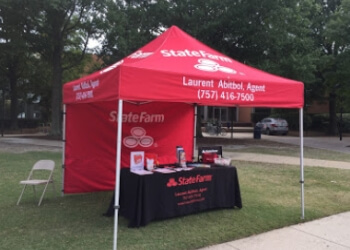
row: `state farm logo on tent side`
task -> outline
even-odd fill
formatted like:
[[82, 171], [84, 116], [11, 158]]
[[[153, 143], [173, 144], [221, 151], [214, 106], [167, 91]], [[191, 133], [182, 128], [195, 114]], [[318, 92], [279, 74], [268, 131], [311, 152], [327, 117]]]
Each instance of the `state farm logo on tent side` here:
[[[131, 112], [127, 113], [123, 113], [122, 116], [122, 122], [125, 123], [164, 123], [165, 119], [165, 115], [160, 113], [161, 114], [150, 114], [146, 112], [134, 113], [135, 112]], [[109, 113], [109, 121], [114, 122], [118, 122], [118, 112], [114, 110]]]
[[134, 59], [141, 58], [145, 58], [153, 54], [153, 52], [143, 52], [140, 50], [139, 50], [135, 52], [129, 56], [127, 57], [130, 58]]
[[129, 148], [134, 148], [137, 146], [145, 147], [149, 147], [153, 145], [154, 140], [151, 136], [147, 135], [146, 136], [146, 131], [144, 128], [140, 127], [134, 127], [130, 129], [131, 135], [132, 136], [128, 136], [123, 139], [123, 145]]
[[230, 74], [236, 74], [245, 75], [245, 74], [241, 72], [237, 72], [237, 71], [233, 69], [228, 67], [222, 66], [218, 63], [214, 61], [208, 59], [200, 58], [202, 59], [198, 59], [199, 64], [194, 65], [195, 68], [202, 71], [213, 72], [221, 71], [222, 72]]
[[192, 57], [205, 58], [213, 60], [231, 63], [234, 61], [228, 57], [223, 55], [217, 54], [213, 54], [204, 50], [191, 50], [187, 49], [183, 50], [175, 50], [169, 49], [171, 50], [161, 50], [160, 53], [161, 53], [163, 57], [176, 57], [180, 58], [187, 57]]
[[205, 175], [198, 174], [194, 176], [184, 177], [180, 177], [176, 180], [175, 178], [169, 178], [169, 179], [166, 185], [168, 188], [172, 187], [189, 185], [197, 183], [210, 182], [212, 181], [212, 177], [213, 177], [211, 174]]

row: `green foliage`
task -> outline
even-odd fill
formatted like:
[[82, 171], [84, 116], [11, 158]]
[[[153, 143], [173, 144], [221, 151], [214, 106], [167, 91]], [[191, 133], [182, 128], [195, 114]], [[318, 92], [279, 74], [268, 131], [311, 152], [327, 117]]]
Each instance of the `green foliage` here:
[[156, 16], [153, 9], [154, 4], [158, 6], [158, 3], [151, 3], [151, 1], [130, 1], [126, 3], [122, 1], [111, 1], [107, 3], [107, 8], [106, 17], [101, 27], [104, 30], [105, 38], [102, 44], [102, 48], [100, 55], [105, 63], [108, 65], [114, 63], [135, 51], [156, 37], [160, 33], [158, 28], [160, 23], [155, 19], [159, 13]]
[[327, 126], [328, 128], [329, 119], [329, 115], [327, 114], [314, 114], [316, 115], [312, 115], [312, 128], [316, 130], [326, 131]]
[[[343, 114], [342, 117], [342, 123], [340, 123], [340, 115], [338, 115], [338, 126], [343, 126], [341, 128], [343, 133], [349, 133], [350, 131], [350, 113], [346, 113], [348, 114]], [[338, 128], [338, 133], [339, 131], [339, 127]]]
[[[61, 132], [61, 116], [63, 75], [64, 71], [72, 69], [81, 63], [84, 57], [87, 48], [87, 44], [90, 38], [100, 33], [98, 26], [100, 20], [104, 13], [104, 4], [106, 1], [80, 0], [58, 0], [52, 1], [36, 0], [27, 7], [37, 11], [36, 16], [32, 16], [28, 19], [33, 27], [30, 39], [32, 47], [40, 54], [42, 60], [46, 62], [50, 69], [51, 73], [50, 85], [51, 115], [51, 133], [58, 136]], [[67, 75], [71, 78], [77, 78], [78, 75], [72, 75], [72, 71]]]
[[256, 123], [267, 117], [270, 117], [271, 112], [253, 112], [255, 113], [251, 113], [251, 119], [253, 123]]
[[[305, 82], [305, 103], [309, 104], [314, 100], [331, 100], [329, 119], [329, 125], [334, 131], [336, 123], [336, 114], [342, 109], [348, 113], [350, 108], [350, 75], [349, 71], [350, 63], [350, 0], [303, 0], [253, 0], [249, 1], [233, 0], [160, 0], [156, 1], [70, 0], [34, 0], [30, 1], [12, 0], [0, 0], [0, 87], [7, 85], [11, 92], [12, 101], [25, 98], [26, 93], [31, 92], [42, 96], [45, 118], [53, 120], [54, 127], [60, 124], [60, 115], [62, 83], [80, 77], [82, 71], [86, 71], [84, 57], [86, 52], [99, 54], [105, 65], [111, 64], [134, 52], [172, 25], [176, 25], [207, 45], [241, 62], [281, 76]], [[101, 40], [102, 50], [87, 51], [86, 44], [92, 38]], [[98, 69], [100, 65], [88, 69]]]
[[[15, 129], [17, 120], [17, 100], [27, 100], [27, 93], [33, 93], [37, 96], [41, 96], [42, 113], [46, 121], [53, 120], [49, 116], [56, 112], [55, 117], [60, 117], [60, 110], [62, 98], [62, 75], [65, 70], [70, 70], [80, 64], [80, 71], [84, 69], [81, 63], [85, 53], [88, 40], [99, 33], [96, 20], [103, 14], [103, 1], [67, 0], [51, 1], [35, 0], [31, 1], [9, 0], [0, 0], [0, 77], [1, 83], [6, 85], [10, 92], [11, 102], [11, 119]], [[80, 72], [71, 71], [66, 79], [72, 80], [80, 76]], [[60, 119], [53, 119], [55, 124], [56, 126]]]
[[0, 70], [1, 88], [7, 91], [9, 95], [9, 99], [11, 100], [11, 111], [10, 115], [11, 125], [12, 129], [17, 129], [17, 119], [18, 109], [17, 107], [18, 99], [22, 97], [25, 93], [20, 90], [20, 84], [26, 81], [26, 79], [30, 73], [28, 69], [31, 65], [31, 55], [27, 47], [25, 40], [26, 34], [28, 30], [26, 27], [26, 16], [29, 12], [24, 8], [25, 4], [21, 1], [16, 1], [0, 0]]
[[349, 36], [349, 0], [342, 1], [336, 0], [325, 1], [319, 0], [314, 2], [313, 7], [314, 11], [309, 13], [307, 16], [311, 22], [312, 37], [314, 42], [314, 48], [319, 51], [320, 56], [316, 62], [316, 72], [315, 70], [316, 81], [307, 87], [313, 91], [313, 97], [320, 99], [328, 96], [329, 104], [329, 125], [328, 133], [335, 134], [337, 129], [336, 122], [336, 113], [337, 105], [344, 100], [350, 98], [345, 98], [349, 93], [349, 83], [347, 82], [349, 63], [349, 54], [348, 49], [350, 45], [350, 40], [346, 38]]

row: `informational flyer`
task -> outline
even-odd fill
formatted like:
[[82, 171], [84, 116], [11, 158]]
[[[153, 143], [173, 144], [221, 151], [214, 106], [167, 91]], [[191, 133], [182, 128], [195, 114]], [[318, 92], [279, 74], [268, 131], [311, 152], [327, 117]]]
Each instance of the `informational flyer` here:
[[144, 151], [132, 151], [130, 154], [130, 171], [135, 171], [144, 170]]

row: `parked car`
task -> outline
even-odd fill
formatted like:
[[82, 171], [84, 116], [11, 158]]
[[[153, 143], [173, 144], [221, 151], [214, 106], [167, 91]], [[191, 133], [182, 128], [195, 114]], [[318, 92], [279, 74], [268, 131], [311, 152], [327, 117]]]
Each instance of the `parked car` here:
[[269, 118], [265, 118], [256, 124], [257, 127], [260, 127], [261, 131], [261, 133], [264, 133], [268, 135], [273, 134], [279, 134], [286, 135], [288, 132], [288, 123], [285, 119], [279, 118], [273, 118], [267, 117]]

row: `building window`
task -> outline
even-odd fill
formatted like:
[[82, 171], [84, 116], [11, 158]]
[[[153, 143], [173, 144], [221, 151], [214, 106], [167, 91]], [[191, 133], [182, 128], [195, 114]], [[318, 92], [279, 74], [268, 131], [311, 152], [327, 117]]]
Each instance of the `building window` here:
[[213, 122], [220, 121], [225, 124], [230, 122], [230, 123], [238, 121], [236, 120], [237, 108], [235, 107], [225, 107], [203, 106], [200, 110], [201, 119], [202, 123]]
[[222, 123], [224, 122], [228, 122], [228, 108], [226, 107], [214, 107], [213, 112], [213, 118], [217, 121], [221, 121]]

